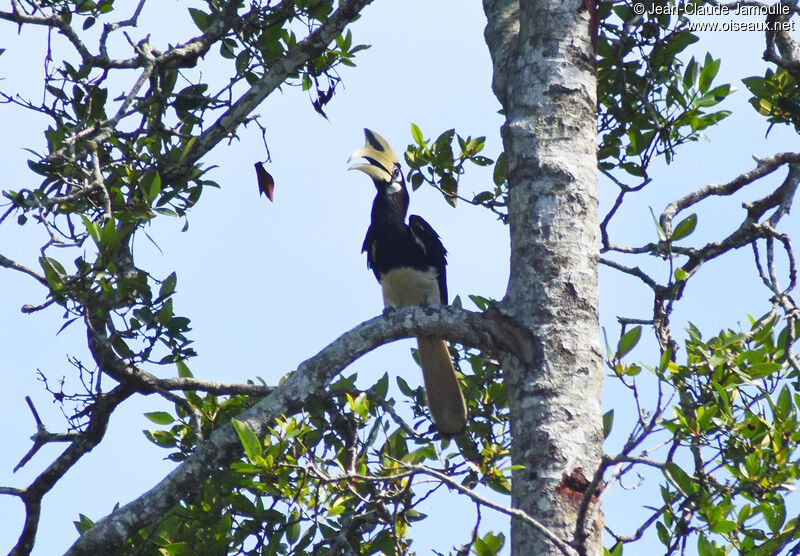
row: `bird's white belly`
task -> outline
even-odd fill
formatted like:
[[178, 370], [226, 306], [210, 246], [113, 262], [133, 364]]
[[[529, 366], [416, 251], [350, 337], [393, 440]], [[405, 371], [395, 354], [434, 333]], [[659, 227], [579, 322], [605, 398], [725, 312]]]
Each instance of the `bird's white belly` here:
[[415, 305], [426, 303], [437, 304], [441, 301], [438, 284], [438, 273], [433, 267], [426, 271], [422, 271], [408, 267], [402, 267], [390, 271], [381, 275], [381, 283], [385, 308]]

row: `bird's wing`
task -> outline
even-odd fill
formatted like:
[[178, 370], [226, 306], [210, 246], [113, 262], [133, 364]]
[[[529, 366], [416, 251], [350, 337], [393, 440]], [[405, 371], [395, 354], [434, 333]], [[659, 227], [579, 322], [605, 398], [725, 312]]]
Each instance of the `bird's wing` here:
[[438, 280], [441, 302], [443, 304], [447, 304], [448, 298], [446, 280], [446, 256], [447, 252], [435, 230], [422, 218], [416, 215], [409, 216], [409, 226], [413, 239], [421, 248], [426, 258], [426, 262], [437, 269], [438, 273]]
[[367, 267], [372, 270], [379, 282], [380, 281], [380, 277], [375, 265], [375, 250], [374, 243], [375, 239], [371, 225], [367, 231], [362, 247], [362, 252], [366, 252], [367, 256]]

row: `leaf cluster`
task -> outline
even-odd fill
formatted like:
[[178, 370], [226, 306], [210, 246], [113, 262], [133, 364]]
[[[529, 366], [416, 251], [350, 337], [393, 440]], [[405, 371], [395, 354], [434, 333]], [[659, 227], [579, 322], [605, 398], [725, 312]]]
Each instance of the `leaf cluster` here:
[[598, 156], [601, 171], [610, 172], [619, 169], [631, 176], [647, 180], [649, 163], [662, 154], [669, 163], [679, 146], [699, 138], [703, 129], [715, 124], [731, 113], [725, 110], [707, 111], [722, 102], [733, 90], [729, 84], [712, 86], [721, 62], [707, 54], [701, 65], [693, 58], [686, 64], [679, 55], [699, 38], [688, 28], [688, 19], [667, 14], [637, 15], [631, 3], [603, 3], [598, 6], [600, 29], [597, 45], [598, 61], [598, 130], [600, 137]]
[[[666, 390], [675, 392], [674, 404], [659, 403], [651, 415], [650, 425], [642, 424], [638, 431], [637, 443], [648, 437], [652, 443], [660, 434], [667, 433], [666, 447], [642, 454], [659, 455], [660, 461], [631, 459], [641, 465], [660, 467], [665, 480], [660, 489], [663, 505], [653, 513], [657, 535], [668, 555], [684, 550], [689, 539], [695, 537], [699, 554], [722, 556], [734, 550], [741, 554], [775, 554], [788, 545], [800, 542], [800, 527], [796, 519], [787, 516], [786, 497], [800, 478], [798, 416], [800, 401], [798, 374], [787, 355], [799, 328], [796, 322], [778, 329], [779, 319], [772, 314], [760, 319], [751, 319], [752, 328], [744, 333], [727, 330], [706, 341], [696, 327], [690, 326], [685, 344], [686, 362], [679, 365], [667, 352], [657, 368], [645, 366]], [[616, 375], [635, 391], [633, 380], [642, 370], [640, 366], [623, 364], [621, 358], [637, 344], [640, 328], [636, 327], [622, 336], [611, 364]], [[619, 556], [629, 538], [617, 537], [618, 541], [607, 553]]]
[[760, 115], [766, 116], [771, 125], [778, 124], [786, 124], [791, 125], [800, 133], [800, 95], [797, 82], [790, 72], [782, 68], [775, 70], [767, 69], [764, 76], [751, 76], [742, 80], [746, 87], [754, 95], [748, 100]]
[[[444, 198], [454, 208], [458, 200], [489, 209], [504, 221], [506, 216], [507, 192], [505, 169], [505, 155], [501, 153], [496, 161], [481, 154], [485, 145], [485, 137], [462, 137], [453, 129], [443, 132], [434, 140], [426, 139], [418, 125], [411, 123], [411, 132], [414, 143], [409, 145], [405, 153], [405, 159], [410, 168], [407, 178], [415, 190], [426, 183], [441, 192]], [[474, 194], [471, 199], [459, 195], [459, 182], [466, 170], [466, 162], [481, 167], [494, 165], [493, 176], [493, 185], [490, 189]], [[454, 139], [456, 140], [458, 150], [454, 151]]]
[[[155, 554], [216, 554], [234, 550], [244, 554], [408, 554], [412, 543], [409, 532], [414, 522], [426, 517], [418, 507], [441, 487], [435, 482], [419, 480], [426, 465], [470, 488], [482, 483], [502, 495], [510, 494], [507, 399], [497, 363], [472, 350], [459, 350], [456, 355], [461, 367], [470, 371], [460, 377], [472, 414], [468, 433], [452, 440], [438, 438], [426, 410], [423, 387], [413, 388], [401, 377], [396, 378], [397, 387], [415, 415], [413, 427], [397, 414], [398, 402], [390, 398], [388, 373], [366, 389], [357, 388], [355, 375], [341, 377], [331, 385], [331, 396], [306, 405], [302, 412], [277, 419], [264, 439], [258, 438], [247, 424], [233, 417], [255, 400], [241, 395], [222, 400], [216, 396], [187, 393], [187, 399], [201, 415], [204, 432], [231, 422], [241, 440], [245, 456], [207, 481], [194, 500], [178, 505], [160, 522], [137, 533], [120, 553]], [[189, 416], [181, 405], [176, 405], [174, 417], [169, 411], [146, 414], [151, 421], [170, 428], [144, 432], [153, 443], [171, 450], [169, 459], [183, 460], [197, 441]], [[499, 553], [505, 537], [491, 533], [477, 535], [477, 522], [474, 534], [460, 549], [486, 555]], [[82, 532], [91, 521], [84, 516], [76, 525]], [[489, 300], [476, 297], [475, 302], [489, 304]]]

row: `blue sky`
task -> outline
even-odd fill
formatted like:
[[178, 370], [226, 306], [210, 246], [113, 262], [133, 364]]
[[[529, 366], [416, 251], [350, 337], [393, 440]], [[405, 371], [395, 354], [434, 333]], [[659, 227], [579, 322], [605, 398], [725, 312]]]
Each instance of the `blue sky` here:
[[[163, 218], [147, 230], [161, 250], [143, 236], [136, 238], [136, 262], [156, 276], [178, 273], [177, 311], [191, 318], [197, 356], [189, 365], [197, 377], [238, 382], [259, 376], [272, 383], [348, 329], [381, 312], [381, 292], [360, 251], [375, 190], [362, 174], [346, 172], [348, 155], [363, 144], [363, 126], [379, 132], [400, 152], [411, 141], [410, 122], [417, 123], [428, 138], [454, 127], [463, 135], [487, 135], [487, 156], [500, 152], [498, 103], [490, 90], [491, 65], [482, 34], [485, 23], [480, 3], [451, 0], [390, 2], [377, 0], [352, 27], [355, 42], [373, 45], [359, 56], [357, 69], [342, 68], [343, 86], [326, 110], [329, 122], [316, 115], [306, 94], [290, 86], [270, 97], [258, 110], [273, 161], [267, 167], [276, 180], [275, 204], [258, 197], [252, 164], [265, 158], [260, 132], [253, 126], [241, 130], [233, 144], [216, 148], [206, 163], [219, 165], [211, 175], [223, 188], [208, 190], [190, 216], [190, 231], [181, 234], [182, 221]], [[731, 82], [740, 89], [725, 107], [736, 112], [704, 141], [684, 147], [673, 165], [658, 164], [655, 183], [626, 208], [613, 229], [621, 242], [638, 244], [656, 239], [648, 206], [658, 213], [668, 201], [705, 183], [724, 181], [753, 166], [751, 156], [796, 149], [796, 134], [777, 128], [765, 139], [766, 126], [746, 102], [749, 95], [738, 79], [763, 72], [763, 36], [757, 33], [715, 33], [694, 48], [699, 58], [708, 50], [723, 60], [718, 82]], [[53, 381], [72, 371], [65, 358], [72, 353], [88, 361], [84, 337], [76, 324], [57, 336], [61, 314], [54, 309], [27, 317], [18, 312], [21, 304], [41, 302], [43, 291], [24, 276], [0, 271], [0, 367], [7, 389], [0, 415], [6, 424], [0, 460], [0, 485], [24, 486], [51, 461], [62, 447], [48, 446], [17, 474], [10, 472], [29, 447], [34, 424], [23, 398], [30, 394], [49, 429], [60, 432], [65, 421], [33, 373], [39, 368]], [[173, 467], [140, 431], [153, 427], [141, 413], [172, 408], [158, 398], [136, 398], [112, 418], [106, 441], [75, 467], [45, 499], [36, 555], [62, 552], [76, 538], [72, 522], [80, 512], [97, 519], [149, 489]], [[508, 232], [490, 213], [464, 205], [453, 211], [432, 189], [412, 193], [411, 212], [423, 215], [436, 228], [449, 251], [448, 277], [450, 293], [502, 298], [508, 274]], [[672, 321], [677, 331], [690, 319], [708, 333], [746, 321], [746, 313], [762, 314], [768, 294], [758, 280], [748, 251], [708, 265], [691, 283]], [[15, 189], [38, 183], [27, 170], [25, 147], [39, 148], [43, 141], [41, 121], [8, 105], [0, 105], [0, 162], [5, 170], [0, 186]], [[38, 99], [42, 88], [36, 84], [45, 46], [44, 33], [25, 31], [16, 36], [6, 24], [0, 66], [4, 90], [19, 89]], [[420, 554], [434, 548], [445, 551], [466, 539], [471, 506], [449, 496], [432, 499], [429, 513], [442, 516], [414, 529]], [[615, 315], [645, 317], [652, 304], [646, 290], [628, 278], [601, 272], [601, 323], [613, 339], [618, 331]], [[195, 34], [182, 2], [163, 0], [146, 9], [139, 37], [151, 32], [157, 45], [180, 41]], [[379, 348], [350, 367], [372, 382], [388, 371], [418, 384], [420, 375], [410, 356], [411, 340]], [[0, 252], [35, 268], [42, 233], [33, 227], [6, 223], [0, 236]], [[696, 237], [711, 237], [740, 223], [742, 197], [701, 212]], [[22, 505], [12, 497], [0, 497], [0, 552], [13, 546], [22, 523]], [[640, 514], [641, 494], [610, 495], [604, 513], [611, 524], [631, 524]], [[625, 400], [614, 383], [606, 381], [603, 405], [617, 409], [618, 431], [611, 441], [623, 438]], [[461, 182], [465, 194], [481, 191], [490, 183], [490, 174], [475, 169]], [[644, 342], [631, 359], [654, 360], [653, 342]], [[601, 183], [601, 207], [607, 207], [616, 191], [609, 183]], [[504, 517], [488, 519], [484, 519], [495, 531], [507, 527]], [[789, 216], [783, 230], [797, 232], [797, 217]]]

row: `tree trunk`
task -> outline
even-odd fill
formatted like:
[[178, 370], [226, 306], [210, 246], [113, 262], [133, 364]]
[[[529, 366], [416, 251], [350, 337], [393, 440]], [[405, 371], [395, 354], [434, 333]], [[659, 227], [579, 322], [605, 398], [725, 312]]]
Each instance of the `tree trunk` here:
[[[602, 518], [599, 512], [591, 512], [584, 527], [576, 528], [580, 504], [600, 460], [603, 435], [600, 396], [603, 360], [599, 343], [597, 273], [598, 249], [596, 127], [596, 77], [593, 41], [597, 24], [593, 1], [483, 0], [488, 22], [486, 37], [494, 65], [493, 89], [504, 108], [506, 119], [502, 132], [507, 160], [511, 246], [511, 274], [508, 290], [499, 308], [521, 330], [532, 335], [534, 357], [510, 357], [504, 362], [510, 402], [513, 464], [525, 466], [513, 474], [512, 504], [536, 519], [558, 537], [578, 548], [579, 554], [602, 555]], [[515, 519], [512, 525], [512, 554], [546, 556], [570, 551], [565, 545], [559, 548], [527, 524]]]

